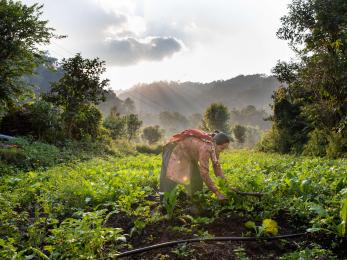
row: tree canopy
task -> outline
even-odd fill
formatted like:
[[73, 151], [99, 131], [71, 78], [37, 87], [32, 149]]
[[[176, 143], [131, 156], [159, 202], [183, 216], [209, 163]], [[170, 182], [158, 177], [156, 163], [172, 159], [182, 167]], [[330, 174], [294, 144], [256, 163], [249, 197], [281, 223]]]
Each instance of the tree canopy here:
[[28, 92], [29, 88], [22, 76], [32, 74], [36, 66], [43, 61], [43, 52], [38, 49], [39, 44], [45, 44], [49, 43], [51, 38], [56, 36], [53, 28], [48, 27], [47, 21], [41, 19], [43, 5], [36, 4], [28, 6], [18, 1], [6, 0], [0, 0], [0, 114], [15, 106], [19, 99]]
[[324, 132], [327, 137], [338, 134], [339, 138], [330, 140], [345, 140], [347, 136], [347, 17], [347, 2], [343, 0], [295, 0], [289, 6], [289, 13], [281, 19], [282, 26], [277, 33], [279, 38], [287, 41], [298, 57], [297, 61], [285, 62], [279, 62], [272, 70], [280, 81], [287, 85], [276, 92], [273, 97], [273, 107], [274, 111], [273, 122], [280, 139], [290, 138], [282, 151], [301, 151], [310, 140], [318, 136], [317, 134], [310, 134], [310, 132], [317, 131]]
[[[45, 99], [63, 108], [64, 111], [63, 116], [68, 137], [72, 137], [74, 131], [80, 133], [80, 130], [76, 129], [77, 125], [88, 125], [80, 122], [87, 118], [88, 113], [85, 111], [93, 111], [94, 117], [89, 117], [90, 120], [96, 119], [98, 125], [101, 117], [101, 115], [91, 106], [99, 104], [99, 102], [104, 101], [107, 93], [108, 79], [101, 79], [101, 75], [106, 71], [105, 62], [101, 61], [97, 58], [93, 59], [84, 59], [80, 54], [76, 54], [74, 57], [67, 59], [63, 59], [62, 64], [62, 68], [64, 72], [64, 76], [58, 81], [52, 84], [50, 92], [45, 95]], [[89, 129], [94, 128], [90, 126]], [[83, 113], [86, 116], [82, 116]]]
[[202, 127], [204, 130], [211, 131], [217, 130], [222, 131], [226, 133], [230, 133], [230, 128], [229, 124], [230, 114], [227, 107], [224, 105], [220, 103], [213, 103], [206, 109], [202, 122]]

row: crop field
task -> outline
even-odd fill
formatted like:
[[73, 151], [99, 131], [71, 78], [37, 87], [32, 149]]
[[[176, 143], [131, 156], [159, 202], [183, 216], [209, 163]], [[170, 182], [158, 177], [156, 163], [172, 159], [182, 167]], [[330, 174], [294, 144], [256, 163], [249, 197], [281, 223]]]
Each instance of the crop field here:
[[[3, 176], [0, 180], [0, 259], [104, 259], [116, 258], [119, 253], [142, 247], [169, 241], [200, 237], [207, 238], [224, 236], [257, 237], [258, 241], [248, 242], [239, 241], [183, 243], [170, 247], [156, 249], [139, 254], [128, 256], [122, 259], [342, 259], [347, 255], [346, 224], [347, 212], [347, 159], [333, 160], [317, 158], [287, 156], [246, 151], [229, 151], [221, 155], [221, 162], [227, 181], [218, 185], [228, 199], [223, 205], [206, 188], [194, 198], [194, 203], [186, 196], [182, 186], [165, 196], [164, 203], [160, 203], [158, 191], [158, 181], [161, 165], [161, 156], [143, 154], [95, 159], [84, 162], [73, 162], [53, 167], [43, 171], [33, 171]], [[253, 191], [265, 193], [261, 198], [237, 195], [230, 187], [249, 192]], [[296, 238], [265, 241], [263, 238], [294, 233], [306, 233]], [[196, 204], [200, 208], [199, 212], [194, 211]]]

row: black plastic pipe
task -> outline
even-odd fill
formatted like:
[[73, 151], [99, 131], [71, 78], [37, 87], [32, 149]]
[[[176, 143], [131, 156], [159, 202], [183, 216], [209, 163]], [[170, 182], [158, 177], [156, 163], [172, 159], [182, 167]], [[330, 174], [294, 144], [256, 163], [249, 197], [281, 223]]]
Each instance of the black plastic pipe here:
[[284, 235], [269, 237], [224, 237], [202, 238], [198, 238], [182, 240], [174, 241], [167, 242], [153, 245], [128, 251], [117, 254], [117, 257], [123, 257], [135, 254], [137, 254], [149, 251], [155, 249], [160, 248], [167, 247], [183, 243], [189, 243], [205, 241], [251, 241], [268, 240], [266, 241], [274, 240], [292, 238], [302, 236], [308, 233], [295, 233], [297, 234], [292, 234]]

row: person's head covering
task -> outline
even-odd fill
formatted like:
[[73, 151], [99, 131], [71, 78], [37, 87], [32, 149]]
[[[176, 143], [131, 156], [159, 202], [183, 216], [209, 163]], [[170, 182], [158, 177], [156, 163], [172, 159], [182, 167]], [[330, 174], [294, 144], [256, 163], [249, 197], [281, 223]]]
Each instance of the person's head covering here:
[[231, 139], [228, 135], [222, 132], [216, 131], [212, 134], [213, 139], [217, 145], [222, 145], [226, 143], [230, 143]]

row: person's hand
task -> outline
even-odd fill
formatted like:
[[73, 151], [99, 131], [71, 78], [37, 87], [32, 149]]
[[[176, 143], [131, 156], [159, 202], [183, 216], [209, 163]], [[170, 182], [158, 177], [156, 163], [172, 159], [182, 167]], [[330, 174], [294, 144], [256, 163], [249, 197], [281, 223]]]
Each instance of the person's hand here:
[[217, 194], [217, 197], [220, 202], [224, 204], [225, 203], [227, 202], [227, 198], [223, 195], [221, 194]]

